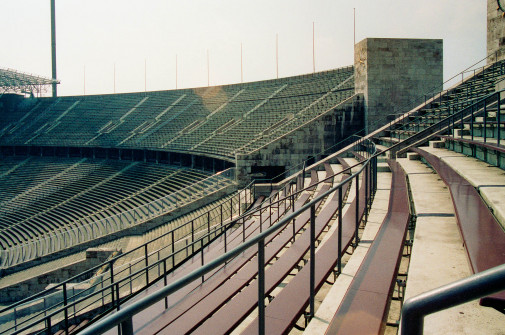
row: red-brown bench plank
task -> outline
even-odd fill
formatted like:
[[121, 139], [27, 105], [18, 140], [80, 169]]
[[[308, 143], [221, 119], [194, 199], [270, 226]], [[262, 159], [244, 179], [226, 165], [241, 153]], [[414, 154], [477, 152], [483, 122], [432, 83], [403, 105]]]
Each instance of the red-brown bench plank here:
[[[472, 271], [476, 273], [480, 272], [505, 263], [505, 233], [500, 224], [492, 214], [486, 204], [482, 199], [476, 189], [465, 179], [461, 176], [448, 165], [436, 156], [420, 148], [412, 148], [413, 151], [423, 156], [426, 160], [436, 171], [448, 187], [450, 191], [454, 206], [458, 223], [467, 253]], [[505, 308], [505, 291], [484, 298], [480, 300], [481, 305], [502, 309]]]
[[[193, 334], [208, 334], [208, 330], [212, 329], [212, 333], [221, 334], [227, 333], [231, 331], [246, 318], [249, 313], [257, 306], [257, 281], [252, 283], [236, 296], [193, 332]], [[300, 261], [309, 249], [310, 245], [310, 230], [307, 229], [272, 266], [266, 269], [265, 278], [265, 294], [267, 295], [274, 290]], [[338, 190], [316, 218], [315, 229], [316, 240], [338, 210]], [[349, 184], [346, 184], [342, 190], [343, 194], [346, 194]], [[343, 175], [342, 180], [347, 178], [347, 175]]]
[[[268, 334], [285, 334], [289, 332], [294, 325], [296, 321], [309, 303], [310, 290], [309, 286], [310, 270], [310, 260], [303, 268], [282, 290], [265, 309], [265, 332]], [[345, 252], [354, 238], [356, 217], [356, 200], [355, 198], [343, 217], [342, 234], [342, 245], [338, 246], [338, 234], [334, 233], [330, 237], [316, 252], [315, 273], [315, 288], [317, 292], [328, 276], [334, 269], [337, 263], [338, 247], [342, 252]], [[360, 185], [358, 214], [359, 220], [363, 217], [365, 210], [365, 182], [361, 181]], [[258, 317], [244, 330], [243, 334], [249, 334], [254, 335], [258, 333]]]
[[410, 216], [406, 178], [405, 173], [396, 161], [388, 161], [393, 175], [388, 212], [379, 230], [350, 286], [328, 328], [326, 334], [383, 334], [386, 326], [387, 316], [391, 299], [391, 295], [395, 285], [395, 280], [400, 262]]

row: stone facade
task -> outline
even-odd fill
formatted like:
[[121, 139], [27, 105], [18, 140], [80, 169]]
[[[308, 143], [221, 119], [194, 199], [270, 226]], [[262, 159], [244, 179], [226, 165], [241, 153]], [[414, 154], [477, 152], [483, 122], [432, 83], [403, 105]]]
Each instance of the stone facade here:
[[496, 0], [487, 0], [487, 55], [491, 57], [488, 58], [488, 63], [491, 63], [497, 60], [505, 59], [505, 14], [499, 7]]
[[363, 95], [357, 95], [340, 105], [336, 108], [325, 113], [264, 147], [259, 149], [252, 153], [244, 155], [237, 155], [236, 161], [237, 179], [241, 184], [246, 184], [250, 179], [250, 174], [254, 173], [254, 169], [258, 167], [264, 167], [267, 171], [269, 167], [276, 168], [281, 167], [287, 170], [297, 166], [300, 168], [299, 164], [310, 157], [315, 156], [319, 159], [323, 156], [321, 153], [347, 137], [362, 129], [363, 129]]
[[382, 125], [385, 119], [396, 113], [402, 113], [412, 108], [414, 101], [419, 100], [424, 94], [442, 86], [443, 80], [443, 41], [439, 39], [400, 39], [378, 38], [367, 38], [356, 44], [354, 52], [355, 76], [355, 87], [356, 93], [363, 93], [365, 102], [365, 117], [366, 133], [370, 132]]

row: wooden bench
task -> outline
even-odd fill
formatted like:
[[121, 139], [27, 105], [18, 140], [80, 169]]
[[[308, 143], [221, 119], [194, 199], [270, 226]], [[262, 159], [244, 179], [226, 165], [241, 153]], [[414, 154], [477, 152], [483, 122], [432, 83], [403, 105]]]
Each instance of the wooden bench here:
[[[198, 328], [192, 334], [207, 334], [210, 328], [213, 333], [220, 334], [229, 333], [245, 319], [257, 306], [258, 292], [258, 284], [256, 280], [248, 286], [231, 300]], [[265, 295], [269, 295], [299, 263], [308, 251], [310, 246], [310, 230], [306, 229], [295, 241], [280, 257], [276, 262], [266, 269], [265, 274]], [[339, 205], [338, 192], [335, 192], [329, 201], [316, 218], [314, 234], [317, 240], [332, 218], [338, 210]], [[329, 164], [325, 169], [327, 173], [326, 177], [330, 177], [333, 173]], [[345, 195], [350, 186], [348, 182], [342, 189], [342, 194]], [[343, 174], [341, 180], [348, 178], [347, 174]]]
[[[422, 156], [436, 171], [450, 190], [454, 206], [459, 227], [473, 273], [477, 273], [505, 263], [505, 232], [477, 191], [472, 185], [438, 157], [420, 148], [411, 149]], [[505, 306], [505, 291], [486, 297], [480, 300], [480, 305], [496, 308], [502, 310]]]
[[[257, 275], [257, 261], [251, 258], [256, 256], [257, 250], [247, 250], [244, 256], [224, 267], [223, 272], [218, 274], [208, 283], [203, 284], [159, 319], [155, 328], [150, 327], [148, 332], [157, 331], [161, 334], [166, 334], [194, 332], [204, 321], [231, 299], [236, 300], [236, 294], [243, 290], [257, 295], [257, 290], [249, 290], [249, 283]], [[292, 239], [294, 233], [298, 233], [307, 223], [310, 218], [310, 212], [306, 211], [296, 218], [293, 230], [290, 225], [274, 236], [270, 236], [265, 242], [265, 265], [271, 262], [274, 258]], [[317, 194], [322, 194], [330, 188], [327, 183], [321, 187]], [[293, 256], [289, 259], [294, 263], [291, 268], [295, 266], [297, 262]], [[233, 310], [225, 316], [231, 318], [230, 313], [236, 314], [238, 310]], [[309, 187], [314, 187], [313, 178]], [[204, 332], [208, 332], [209, 327], [204, 327]], [[249, 259], [246, 265], [243, 259]], [[318, 206], [323, 202], [319, 201]], [[258, 301], [254, 300], [253, 305]]]
[[[280, 292], [265, 309], [265, 333], [270, 334], [284, 334], [289, 332], [293, 327], [299, 317], [309, 304], [310, 290], [309, 286], [310, 274], [310, 260], [302, 269]], [[340, 248], [342, 255], [348, 249], [355, 235], [356, 221], [356, 206], [358, 209], [358, 219], [360, 222], [365, 213], [365, 182], [360, 182], [359, 203], [355, 197], [342, 219], [342, 245], [338, 246], [338, 235], [335, 231], [316, 251], [315, 273], [315, 290], [318, 291], [328, 277], [334, 270], [338, 260], [338, 249]], [[242, 334], [258, 334], [258, 318], [255, 318], [244, 331]]]
[[[246, 229], [245, 238], [247, 239], [255, 233], [259, 228], [259, 216], [255, 216], [242, 224], [246, 227], [239, 227], [228, 232], [227, 240], [228, 250], [236, 246], [241, 243], [244, 237], [243, 229]], [[201, 253], [198, 253], [180, 266], [167, 276], [167, 283], [173, 282], [201, 266]], [[135, 331], [143, 328], [146, 324], [146, 320], [152, 320], [154, 316], [162, 315], [165, 311], [165, 306], [162, 301], [139, 313], [133, 320]], [[224, 235], [219, 238], [204, 249], [204, 260], [207, 262], [215, 258], [224, 253]], [[170, 296], [168, 301], [170, 305], [181, 299], [192, 290], [200, 284], [196, 282], [189, 285]], [[164, 286], [163, 279], [155, 283], [144, 292], [127, 302], [125, 306], [151, 293]], [[264, 213], [262, 219], [264, 222], [269, 220], [269, 214], [267, 210], [263, 209]], [[263, 203], [258, 199], [253, 206], [259, 206], [266, 207], [269, 203]], [[272, 214], [272, 223], [278, 219], [278, 210]], [[207, 277], [219, 270], [219, 268], [206, 276]], [[116, 333], [112, 330], [106, 334], [114, 334]], [[284, 206], [280, 206], [279, 210], [284, 211]], [[259, 197], [264, 200], [263, 196]]]
[[[193, 290], [189, 296], [190, 289], [185, 288], [176, 292], [167, 298], [178, 303], [167, 310], [156, 314], [157, 318], [153, 320], [153, 315], [145, 312], [138, 319], [134, 318], [134, 330], [138, 329], [141, 334], [151, 334], [158, 331], [175, 331], [175, 333], [182, 333], [190, 331], [205, 320], [204, 313], [211, 313], [225, 302], [227, 297], [234, 294], [243, 288], [257, 274], [257, 263], [253, 259], [258, 251], [250, 249], [240, 257], [228, 263], [219, 271], [215, 271], [213, 276], [202, 285], [189, 285]], [[286, 229], [265, 241], [265, 245], [272, 246], [265, 249], [265, 260], [267, 264], [277, 253], [281, 248], [291, 240], [293, 233], [290, 229]], [[295, 203], [295, 209], [301, 207], [309, 198], [309, 193], [302, 193]], [[300, 216], [296, 221], [295, 233], [300, 230], [303, 225], [309, 218], [304, 218]], [[281, 216], [276, 212], [272, 214], [274, 222]], [[311, 185], [316, 181], [311, 180]], [[270, 243], [275, 240], [275, 244]]]
[[385, 329], [389, 307], [402, 254], [407, 230], [410, 219], [410, 212], [406, 179], [405, 173], [398, 163], [390, 160], [389, 164], [392, 172], [392, 181], [388, 212], [378, 232], [336, 313], [331, 321], [326, 334], [383, 334]]

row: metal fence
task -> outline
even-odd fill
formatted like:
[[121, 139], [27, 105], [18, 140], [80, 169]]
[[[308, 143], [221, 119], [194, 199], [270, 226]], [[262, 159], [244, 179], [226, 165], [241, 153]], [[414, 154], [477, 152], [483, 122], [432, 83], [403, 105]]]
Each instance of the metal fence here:
[[155, 283], [182, 264], [190, 256], [200, 252], [202, 248], [211, 242], [236, 223], [237, 218], [244, 217], [244, 211], [253, 201], [253, 184], [248, 186], [217, 206], [185, 223], [123, 254], [113, 257], [107, 261], [48, 289], [0, 310], [0, 331], [14, 334], [27, 333], [31, 330], [41, 330], [45, 329], [49, 332], [53, 325], [63, 322], [67, 324], [71, 321], [75, 321], [87, 310], [94, 310], [98, 313], [109, 311], [114, 308], [118, 308], [120, 299], [124, 301], [151, 285]]
[[[316, 214], [315, 207], [317, 203], [336, 191], [340, 193], [345, 184], [352, 182], [359, 184], [359, 179], [362, 175], [366, 183], [365, 200], [368, 207], [375, 192], [376, 186], [377, 163], [374, 143], [361, 141], [355, 144], [355, 149], [367, 149], [366, 159], [359, 170], [337, 185], [332, 187], [327, 191], [319, 195], [297, 210], [285, 214], [279, 222], [267, 226], [263, 231], [213, 260], [209, 261], [198, 269], [190, 273], [170, 284], [103, 319], [80, 332], [85, 335], [101, 334], [116, 326], [120, 325], [121, 333], [125, 335], [133, 334], [133, 327], [132, 318], [138, 313], [152, 305], [166, 298], [171, 294], [192, 282], [201, 278], [206, 274], [230, 261], [243, 252], [251, 248], [258, 250], [258, 297], [259, 333], [264, 335], [265, 315], [265, 269], [264, 265], [265, 251], [265, 239], [281, 230], [291, 223], [292, 225], [295, 218], [306, 211], [311, 211], [309, 229], [314, 233]], [[315, 289], [314, 284], [316, 255], [315, 250], [315, 242], [312, 238], [310, 245], [310, 296], [309, 300], [310, 308], [309, 318], [314, 315], [314, 305]], [[339, 203], [340, 214], [344, 205], [342, 199]], [[360, 220], [356, 217], [356, 236]], [[356, 194], [356, 201], [359, 201], [359, 194]], [[341, 264], [340, 260], [336, 263]], [[290, 198], [286, 197], [284, 201]]]

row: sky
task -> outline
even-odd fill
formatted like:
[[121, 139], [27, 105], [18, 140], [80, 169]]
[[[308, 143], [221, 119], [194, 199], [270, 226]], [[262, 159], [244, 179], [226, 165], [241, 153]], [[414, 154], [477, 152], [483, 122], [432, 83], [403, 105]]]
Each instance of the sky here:
[[[399, 38], [439, 38], [444, 40], [444, 81], [486, 56], [486, 1], [480, 0], [263, 0], [248, 1], [238, 0], [178, 0], [56, 0], [57, 77], [62, 82], [58, 87], [58, 95], [98, 94], [164, 90], [197, 87], [239, 83], [242, 75], [244, 82], [272, 79], [277, 77], [276, 44], [278, 45], [278, 76], [285, 77], [313, 72], [313, 24], [314, 36], [315, 71], [321, 71], [353, 65], [354, 17], [355, 10], [355, 42], [368, 37]], [[0, 0], [0, 31], [4, 31], [0, 50], [0, 66], [51, 78], [50, 0]]]

